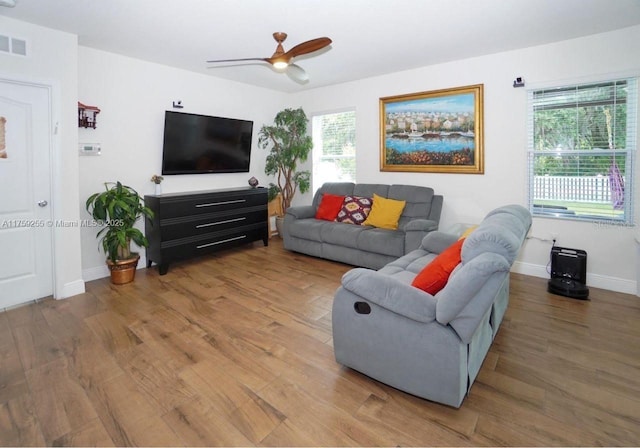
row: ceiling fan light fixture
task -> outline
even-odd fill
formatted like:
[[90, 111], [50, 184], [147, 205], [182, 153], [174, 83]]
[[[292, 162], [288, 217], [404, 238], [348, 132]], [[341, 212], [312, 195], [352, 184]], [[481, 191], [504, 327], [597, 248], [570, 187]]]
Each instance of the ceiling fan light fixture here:
[[281, 70], [287, 68], [289, 64], [288, 62], [284, 61], [275, 61], [274, 63], [273, 61], [273, 66], [277, 69]]

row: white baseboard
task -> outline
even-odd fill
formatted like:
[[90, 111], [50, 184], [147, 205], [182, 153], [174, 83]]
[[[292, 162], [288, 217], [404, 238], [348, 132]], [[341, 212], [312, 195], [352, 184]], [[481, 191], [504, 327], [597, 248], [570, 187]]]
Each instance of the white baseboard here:
[[[637, 281], [628, 280], [619, 278], [600, 275], [599, 274], [587, 273], [587, 285], [592, 287], [604, 289], [617, 292], [638, 295], [638, 286]], [[516, 261], [513, 265], [511, 271], [517, 273], [528, 275], [541, 278], [550, 278], [550, 274], [547, 270], [547, 266], [520, 262]]]
[[77, 295], [85, 293], [85, 283], [83, 279], [79, 279], [74, 281], [66, 283], [62, 287], [61, 291], [56, 295], [55, 299], [63, 299], [71, 297]]
[[[587, 282], [588, 286], [629, 294], [638, 295], [638, 285], [636, 281], [629, 280], [590, 273], [587, 273]], [[83, 270], [83, 281], [79, 280], [64, 286], [63, 298], [78, 294], [84, 293], [84, 282], [95, 280], [102, 278], [109, 277], [110, 273], [106, 265]], [[547, 278], [551, 277], [545, 265], [538, 265], [516, 261], [513, 265], [511, 271], [517, 273], [542, 278]], [[143, 263], [142, 257], [139, 263], [137, 269], [141, 269], [146, 267], [146, 262]]]
[[105, 265], [86, 269], [83, 270], [83, 278], [85, 282], [96, 280], [102, 278], [109, 277], [110, 273], [108, 267]]

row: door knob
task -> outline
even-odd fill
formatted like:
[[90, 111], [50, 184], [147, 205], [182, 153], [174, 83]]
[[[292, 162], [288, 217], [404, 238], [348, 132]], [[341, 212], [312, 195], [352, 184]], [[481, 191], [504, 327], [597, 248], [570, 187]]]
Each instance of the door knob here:
[[49, 204], [48, 203], [46, 200], [42, 200], [38, 202], [38, 205], [41, 207], [45, 207]]

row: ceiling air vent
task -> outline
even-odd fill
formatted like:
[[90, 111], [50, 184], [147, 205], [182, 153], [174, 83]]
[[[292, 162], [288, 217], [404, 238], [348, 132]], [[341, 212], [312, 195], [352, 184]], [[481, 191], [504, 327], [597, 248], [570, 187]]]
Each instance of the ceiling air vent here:
[[0, 52], [12, 54], [20, 56], [27, 56], [27, 43], [25, 40], [4, 35], [0, 35]]

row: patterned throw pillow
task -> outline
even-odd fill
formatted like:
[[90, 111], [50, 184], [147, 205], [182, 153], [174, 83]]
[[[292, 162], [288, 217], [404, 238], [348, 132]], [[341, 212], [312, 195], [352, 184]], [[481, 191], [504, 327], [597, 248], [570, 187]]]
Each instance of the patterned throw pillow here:
[[355, 196], [345, 196], [345, 198], [341, 209], [336, 217], [335, 221], [345, 223], [360, 225], [366, 220], [372, 206], [372, 199], [370, 198]]

